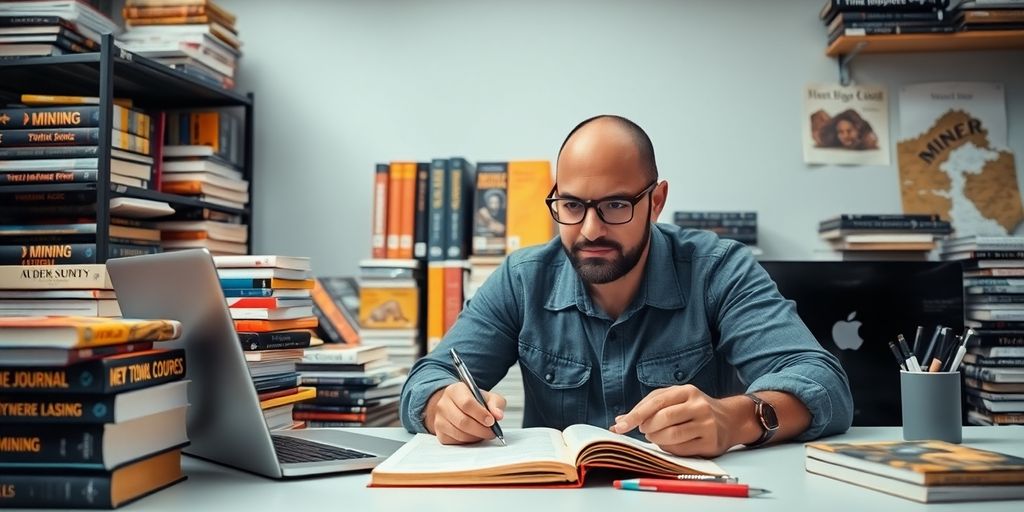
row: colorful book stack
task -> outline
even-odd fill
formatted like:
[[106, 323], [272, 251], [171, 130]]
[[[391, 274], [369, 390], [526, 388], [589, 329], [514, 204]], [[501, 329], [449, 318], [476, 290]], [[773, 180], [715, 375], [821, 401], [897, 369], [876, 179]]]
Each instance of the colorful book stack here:
[[818, 228], [819, 237], [830, 245], [834, 256], [841, 260], [890, 260], [927, 261], [931, 251], [937, 247], [937, 241], [952, 233], [951, 223], [941, 219], [938, 215], [868, 214], [844, 214], [821, 221]]
[[9, 1], [0, 3], [0, 58], [49, 56], [97, 51], [103, 33], [119, 34], [121, 30], [114, 22], [86, 2], [52, 1]]
[[210, 0], [197, 1], [183, 0], [127, 0], [122, 12], [127, 30], [117, 39], [128, 50], [156, 60], [212, 86], [230, 89], [235, 87], [235, 74], [242, 44], [235, 26], [236, 17]]
[[311, 293], [313, 283], [309, 258], [272, 255], [249, 256], [215, 256], [214, 260], [228, 306], [245, 353], [248, 368], [258, 394], [268, 427], [272, 430], [300, 428], [292, 419], [292, 409], [296, 403], [312, 398], [316, 392], [299, 386], [296, 364], [302, 359], [303, 350], [312, 344], [312, 331], [317, 325], [317, 319], [313, 316]]
[[377, 259], [360, 261], [361, 275], [358, 282], [360, 302], [359, 309], [360, 343], [370, 346], [386, 346], [388, 358], [398, 365], [409, 367], [422, 355], [423, 348], [420, 316], [420, 303], [421, 297], [419, 284], [422, 280], [419, 260], [412, 259], [406, 260], [392, 259]]
[[736, 240], [755, 249], [758, 243], [757, 233], [757, 212], [729, 212], [707, 211], [676, 211], [673, 218], [675, 224], [683, 228], [704, 230], [714, 232], [721, 238]]
[[182, 447], [188, 443], [186, 425], [187, 393], [185, 350], [153, 348], [155, 342], [177, 339], [182, 326], [174, 320], [116, 320], [79, 317], [20, 317], [0, 319], [0, 490], [0, 507], [114, 508], [185, 479], [180, 463]]
[[1005, 424], [1024, 424], [1024, 237], [1001, 237], [971, 236], [947, 240], [942, 244], [941, 259], [949, 261], [961, 261], [964, 267], [964, 277], [966, 312], [966, 326], [973, 328], [976, 334], [969, 339], [963, 362], [964, 381], [969, 423], [982, 425]]
[[334, 344], [306, 350], [302, 362], [298, 365], [302, 384], [316, 387], [316, 399], [295, 406], [294, 419], [298, 421], [306, 421], [309, 427], [346, 427], [399, 426], [398, 403], [401, 389], [406, 377], [407, 369], [396, 365], [388, 359], [388, 347], [363, 345], [349, 347]]
[[842, 36], [859, 36], [885, 34], [914, 34], [947, 33], [956, 31], [956, 26], [952, 21], [953, 17], [945, 9], [949, 4], [949, 0], [916, 0], [912, 2], [866, 2], [858, 0], [827, 0], [820, 13], [820, 17], [827, 27], [829, 45]]
[[312, 290], [313, 304], [313, 311], [318, 320], [318, 326], [317, 331], [325, 341], [332, 343], [355, 345], [360, 344], [359, 328], [360, 291], [358, 282], [354, 277], [317, 277]]
[[199, 248], [206, 248], [213, 256], [228, 255], [244, 255], [248, 253], [248, 226], [235, 222], [226, 222], [214, 220], [169, 220], [156, 223], [161, 239], [161, 246], [164, 251], [169, 251]]
[[109, 317], [121, 317], [121, 311], [104, 264], [84, 264], [82, 265], [27, 266], [9, 265], [0, 265], [0, 316], [47, 316], [51, 315]]
[[[249, 183], [242, 173], [245, 163], [243, 155], [244, 147], [243, 138], [244, 134], [242, 118], [227, 109], [166, 111], [166, 125], [162, 151], [162, 164], [160, 186], [161, 191], [176, 194], [192, 196], [207, 202], [240, 210], [245, 208], [249, 201]], [[174, 220], [209, 220], [234, 224], [240, 224], [238, 216], [198, 214], [179, 216]], [[237, 243], [237, 238], [222, 241]]]

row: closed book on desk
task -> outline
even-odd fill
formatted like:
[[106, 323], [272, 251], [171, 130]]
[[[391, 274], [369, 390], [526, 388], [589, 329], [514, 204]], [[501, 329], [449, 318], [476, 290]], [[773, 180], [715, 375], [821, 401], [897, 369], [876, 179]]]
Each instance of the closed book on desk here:
[[681, 474], [726, 474], [716, 463], [704, 459], [677, 457], [649, 444], [593, 426], [577, 424], [560, 431], [547, 428], [518, 429], [505, 431], [506, 447], [494, 440], [472, 445], [442, 445], [434, 435], [419, 434], [371, 472], [371, 486], [473, 486], [494, 485], [582, 487], [587, 470], [598, 467], [609, 468], [671, 478]]
[[896, 442], [851, 443], [814, 443], [806, 445], [806, 471], [921, 502], [934, 502], [1015, 499], [1024, 498], [1024, 459], [999, 453], [938, 441], [900, 441]]

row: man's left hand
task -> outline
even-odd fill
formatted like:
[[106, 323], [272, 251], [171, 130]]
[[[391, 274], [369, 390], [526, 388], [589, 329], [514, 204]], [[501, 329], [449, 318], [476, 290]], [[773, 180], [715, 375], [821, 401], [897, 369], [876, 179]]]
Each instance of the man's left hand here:
[[645, 396], [629, 413], [616, 417], [616, 423], [609, 429], [615, 433], [624, 434], [637, 427], [651, 442], [668, 452], [682, 456], [714, 457], [723, 454], [732, 446], [741, 442], [737, 440], [744, 418], [744, 407], [749, 409], [752, 416], [753, 406], [749, 399], [741, 396], [738, 402], [735, 397], [724, 399], [711, 398], [692, 384], [658, 389]]

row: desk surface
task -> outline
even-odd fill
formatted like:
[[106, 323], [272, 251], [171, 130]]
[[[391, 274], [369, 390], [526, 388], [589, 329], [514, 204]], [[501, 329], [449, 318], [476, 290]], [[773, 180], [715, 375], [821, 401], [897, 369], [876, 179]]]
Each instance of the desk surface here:
[[[1005, 510], [1024, 510], [1024, 501], [983, 502], [925, 505], [808, 473], [804, 469], [804, 451], [801, 443], [790, 443], [757, 450], [731, 452], [715, 460], [729, 473], [739, 476], [744, 483], [772, 490], [768, 496], [747, 499], [697, 496], [615, 490], [602, 478], [589, 479], [586, 489], [475, 489], [411, 488], [393, 489], [366, 488], [370, 476], [365, 472], [287, 481], [275, 481], [185, 456], [184, 467], [189, 476], [188, 480], [131, 504], [124, 510], [179, 510], [188, 512], [238, 510], [249, 512], [263, 510], [397, 511], [537, 512], [541, 511], [578, 512], [643, 510], [678, 510], [682, 506], [702, 511], [737, 510], [801, 511], [814, 509], [836, 512], [845, 510], [872, 511], [899, 510], [964, 510], [966, 505], [972, 511]], [[964, 444], [1024, 457], [1024, 427], [964, 427]], [[901, 435], [899, 427], [858, 427], [841, 436], [831, 437], [828, 441], [898, 440]], [[402, 429], [362, 429], [361, 432], [403, 440], [412, 437]]]

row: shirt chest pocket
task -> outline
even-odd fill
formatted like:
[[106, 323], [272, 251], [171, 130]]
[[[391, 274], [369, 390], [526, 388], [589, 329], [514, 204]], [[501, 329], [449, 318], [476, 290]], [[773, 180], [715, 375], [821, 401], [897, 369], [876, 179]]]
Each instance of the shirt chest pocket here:
[[519, 341], [519, 354], [521, 366], [527, 371], [523, 372], [524, 386], [528, 399], [534, 401], [540, 406], [536, 408], [542, 417], [544, 425], [552, 428], [563, 429], [571, 424], [586, 422], [588, 384], [592, 368], [589, 364], [557, 355], [535, 346]]
[[704, 343], [677, 352], [656, 354], [643, 358], [638, 362], [637, 373], [644, 397], [656, 389], [687, 384], [692, 384], [708, 394], [711, 380], [713, 350], [710, 344]]

